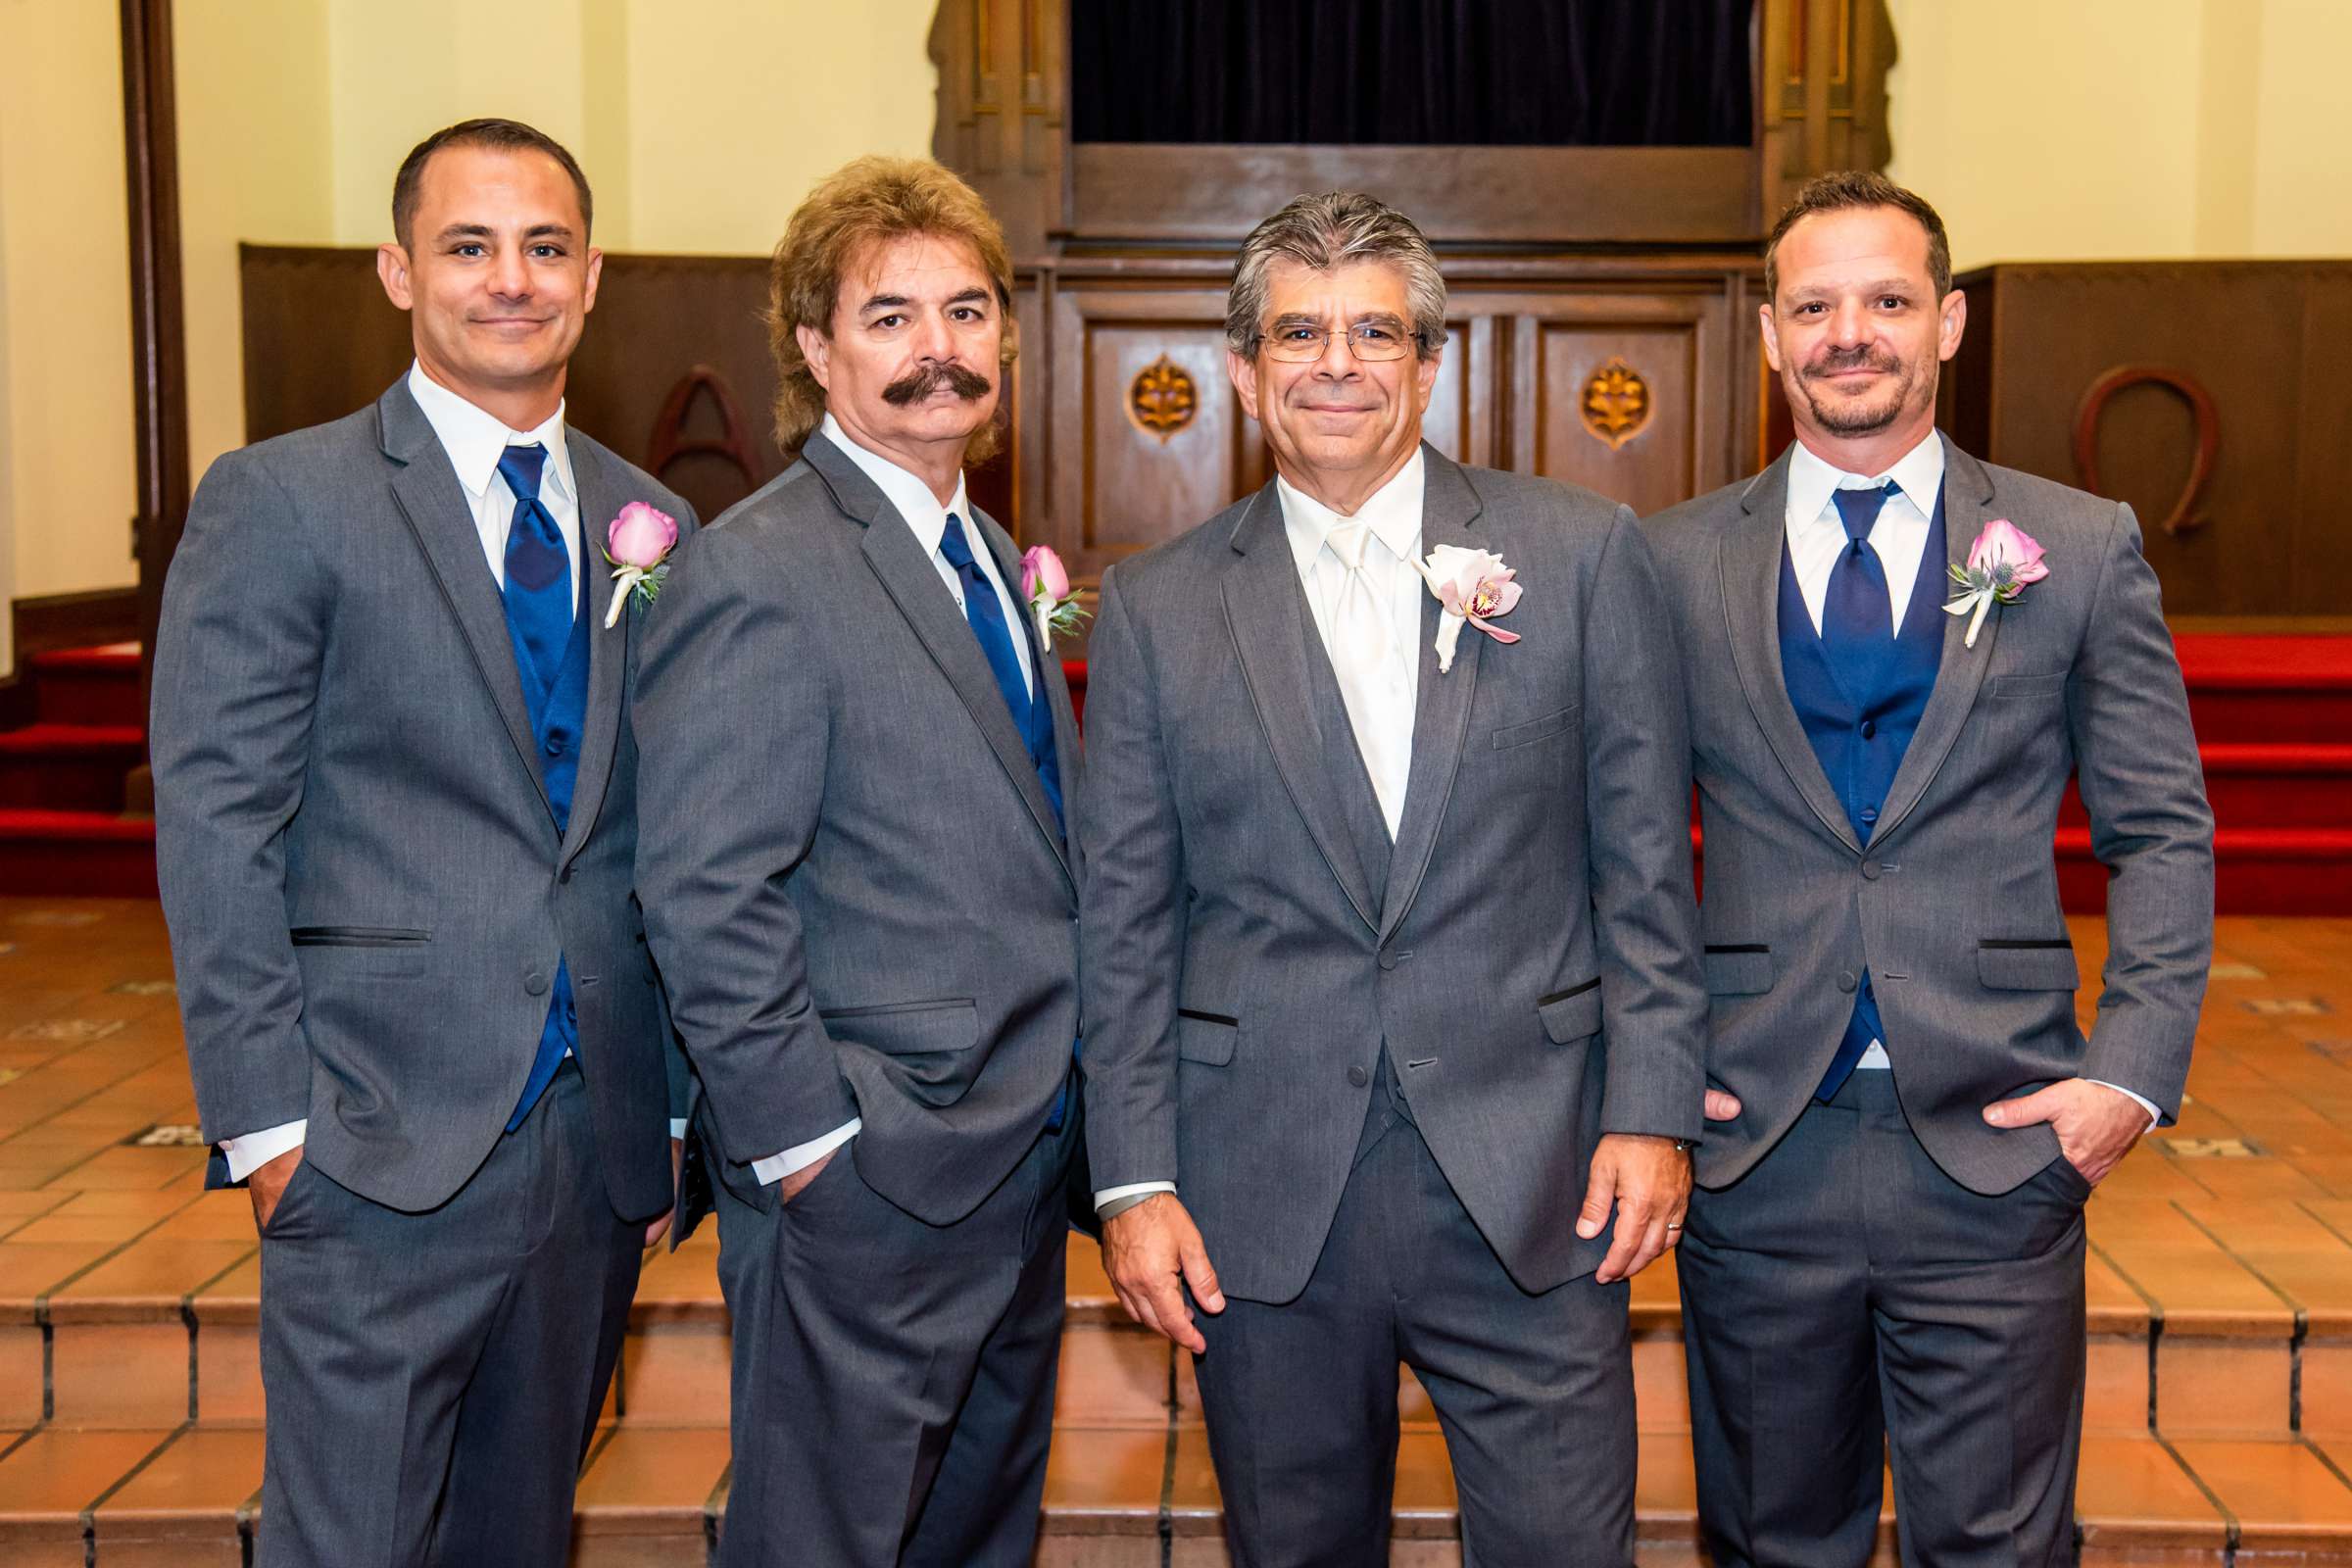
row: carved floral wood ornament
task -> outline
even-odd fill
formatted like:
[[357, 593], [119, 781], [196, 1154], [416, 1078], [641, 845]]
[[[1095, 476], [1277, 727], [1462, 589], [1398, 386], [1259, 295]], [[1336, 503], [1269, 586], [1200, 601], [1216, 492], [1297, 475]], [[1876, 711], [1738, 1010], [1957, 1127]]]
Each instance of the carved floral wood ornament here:
[[1130, 386], [1126, 406], [1129, 418], [1140, 429], [1165, 443], [1191, 423], [1198, 411], [1198, 388], [1190, 373], [1163, 355], [1137, 374]]
[[1653, 402], [1648, 384], [1622, 357], [1610, 356], [1587, 380], [1579, 406], [1585, 429], [1615, 452], [1649, 425]]

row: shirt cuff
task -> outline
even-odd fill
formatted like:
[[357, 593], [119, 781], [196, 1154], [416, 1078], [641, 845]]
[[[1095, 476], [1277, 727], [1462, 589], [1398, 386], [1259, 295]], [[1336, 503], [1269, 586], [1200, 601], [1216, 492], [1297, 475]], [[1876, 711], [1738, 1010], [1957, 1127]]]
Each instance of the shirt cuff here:
[[789, 1148], [775, 1155], [754, 1161], [751, 1167], [755, 1177], [761, 1185], [771, 1185], [812, 1164], [846, 1144], [861, 1130], [861, 1118], [854, 1118], [841, 1126], [819, 1137]]
[[669, 1123], [669, 1137], [674, 1141], [682, 1141], [685, 1137], [689, 1123], [687, 1118], [672, 1118]]
[[1137, 1200], [1157, 1193], [1175, 1193], [1176, 1185], [1169, 1181], [1152, 1181], [1123, 1185], [1096, 1191], [1094, 1195], [1094, 1207], [1100, 1217], [1110, 1217], [1102, 1212], [1111, 1205], [1118, 1204], [1122, 1210], [1126, 1207], [1133, 1206], [1132, 1202], [1121, 1203], [1121, 1200]]
[[227, 1162], [228, 1179], [233, 1183], [244, 1181], [254, 1169], [304, 1145], [307, 1140], [307, 1121], [306, 1117], [238, 1137], [220, 1140], [218, 1147]]
[[2145, 1098], [2123, 1086], [2103, 1080], [2084, 1080], [2114, 1090], [2126, 1096], [2142, 1107], [2149, 1117], [2148, 1130], [2153, 1130], [2161, 1121], [2161, 1112], [2157, 1106]]

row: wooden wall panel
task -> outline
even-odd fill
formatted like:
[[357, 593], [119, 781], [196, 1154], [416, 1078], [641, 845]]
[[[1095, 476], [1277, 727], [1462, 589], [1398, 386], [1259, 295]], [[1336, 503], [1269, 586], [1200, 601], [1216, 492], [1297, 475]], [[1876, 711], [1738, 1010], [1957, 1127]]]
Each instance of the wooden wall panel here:
[[[2352, 409], [2341, 368], [2352, 359], [2352, 262], [2038, 264], [1996, 268], [1964, 276], [1973, 316], [1946, 392], [1947, 424], [1989, 460], [2132, 504], [2171, 613], [2240, 615], [2340, 613], [2352, 600], [2352, 466], [2341, 442]], [[2204, 424], [2216, 443], [2207, 480], [2185, 517], [2168, 530], [2197, 461], [2200, 396], [2212, 410]], [[2120, 385], [2086, 428], [2082, 411], [2099, 383], [2142, 370], [2178, 380]], [[2078, 461], [2078, 439], [2087, 440], [2090, 473]]]

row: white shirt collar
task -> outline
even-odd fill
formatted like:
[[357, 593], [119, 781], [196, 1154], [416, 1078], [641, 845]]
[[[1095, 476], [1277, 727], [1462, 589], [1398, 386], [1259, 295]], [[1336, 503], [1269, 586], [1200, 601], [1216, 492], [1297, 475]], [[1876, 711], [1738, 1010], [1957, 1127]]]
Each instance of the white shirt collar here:
[[1276, 482], [1288, 540], [1301, 577], [1307, 579], [1331, 530], [1346, 521], [1361, 522], [1400, 560], [1409, 563], [1419, 559], [1425, 492], [1423, 454], [1417, 446], [1402, 468], [1367, 499], [1351, 517], [1345, 517], [1278, 475]]
[[890, 460], [868, 450], [850, 437], [828, 412], [818, 431], [844, 453], [882, 491], [915, 534], [927, 555], [936, 554], [943, 539], [948, 513], [955, 513], [965, 521], [967, 538], [976, 553], [984, 550], [968, 501], [963, 475], [959, 472], [952, 501], [943, 507], [926, 481]]
[[483, 498], [497, 479], [497, 466], [507, 446], [538, 444], [548, 452], [541, 478], [543, 489], [552, 483], [563, 500], [577, 498], [564, 433], [564, 404], [531, 432], [516, 432], [492, 415], [429, 378], [414, 361], [407, 381], [411, 392], [450, 459], [461, 485], [475, 499]]
[[1839, 488], [1875, 488], [1891, 479], [1924, 518], [1932, 518], [1944, 479], [1945, 454], [1940, 434], [1933, 430], [1885, 471], [1875, 475], [1851, 474], [1835, 466], [1812, 452], [1800, 441], [1794, 444], [1788, 478], [1788, 521], [1793, 526], [1806, 526], [1820, 519], [1830, 507], [1833, 492]]

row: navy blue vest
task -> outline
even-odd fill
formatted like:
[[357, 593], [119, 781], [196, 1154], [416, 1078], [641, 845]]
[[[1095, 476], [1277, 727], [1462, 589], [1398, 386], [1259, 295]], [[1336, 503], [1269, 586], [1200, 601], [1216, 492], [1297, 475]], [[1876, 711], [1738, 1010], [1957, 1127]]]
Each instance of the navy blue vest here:
[[[589, 682], [594, 610], [588, 590], [588, 562], [583, 557], [572, 633], [553, 682], [544, 681], [520, 642], [514, 643], [518, 674], [533, 734], [537, 763], [559, 835], [566, 831], [581, 749]], [[548, 1012], [534, 1057], [534, 1066], [508, 1125], [510, 1131], [520, 1125], [537, 1102], [566, 1051], [577, 1053], [577, 1013], [566, 959], [560, 956]]]
[[[1944, 632], [1939, 587], [1946, 573], [1945, 506], [1939, 491], [1906, 613], [1896, 636], [1878, 660], [1834, 662], [1808, 613], [1786, 543], [1782, 554], [1778, 612], [1779, 640], [1785, 684], [1790, 703], [1860, 843], [1869, 844], [1884, 802], [1927, 706], [1937, 676]], [[1866, 969], [1856, 995], [1853, 1027], [1882, 1042], [1886, 1038]]]

